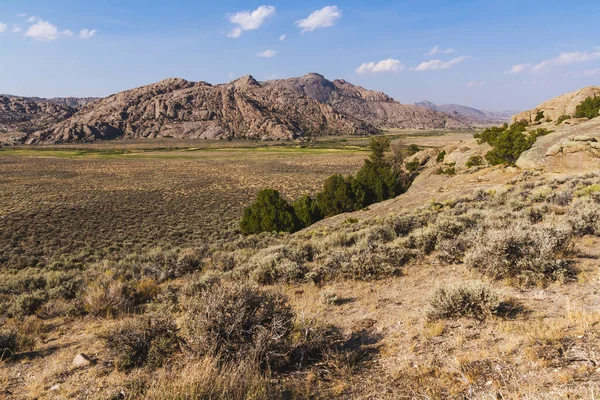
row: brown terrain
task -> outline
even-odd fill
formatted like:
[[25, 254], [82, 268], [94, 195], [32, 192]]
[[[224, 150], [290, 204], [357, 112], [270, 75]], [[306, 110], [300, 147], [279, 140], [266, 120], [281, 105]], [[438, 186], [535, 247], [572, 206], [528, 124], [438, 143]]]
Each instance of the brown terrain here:
[[[1, 186], [5, 197], [0, 218], [15, 227], [4, 231], [6, 274], [0, 284], [0, 309], [10, 314], [4, 325], [19, 337], [21, 348], [0, 362], [0, 396], [19, 399], [139, 399], [515, 399], [595, 399], [600, 391], [600, 328], [598, 264], [600, 257], [600, 179], [597, 148], [600, 117], [591, 120], [541, 121], [527, 128], [529, 132], [542, 127], [552, 130], [521, 155], [514, 166], [466, 165], [473, 156], [484, 157], [491, 147], [464, 133], [426, 136], [413, 131], [392, 143], [392, 149], [403, 149], [413, 142], [424, 148], [404, 161], [418, 161], [418, 176], [406, 193], [365, 209], [328, 218], [294, 234], [239, 235], [231, 218], [225, 235], [204, 233], [195, 221], [204, 221], [222, 201], [235, 214], [264, 185], [279, 189], [289, 198], [316, 191], [327, 174], [356, 172], [365, 155], [351, 138], [342, 149], [314, 149], [297, 146], [244, 149], [214, 145], [220, 141], [194, 141], [195, 148], [125, 149], [124, 153], [109, 153], [106, 142], [94, 153], [95, 144], [5, 148], [0, 151]], [[246, 326], [250, 350], [231, 327], [249, 304], [227, 295], [249, 287], [286, 299], [286, 306], [277, 310], [278, 297], [269, 297], [252, 311], [268, 314], [263, 326]], [[297, 85], [319, 104], [333, 109], [341, 94], [331, 87], [315, 92], [315, 76], [276, 83], [277, 91], [298, 93]], [[212, 354], [197, 349], [217, 335], [230, 346]], [[260, 356], [285, 362], [266, 369], [248, 361]], [[245, 81], [249, 93], [270, 92], [269, 85]], [[390, 103], [381, 95], [356, 89], [355, 96]], [[569, 110], [570, 95], [554, 103], [556, 110]], [[90, 114], [106, 100], [87, 106], [74, 117]], [[129, 350], [147, 344], [145, 359]], [[38, 297], [45, 303], [26, 315], [32, 303]], [[123, 365], [124, 354], [141, 361], [137, 364]], [[153, 326], [166, 318], [170, 323], [163, 331]], [[177, 81], [188, 90], [198, 90], [196, 84]], [[32, 184], [42, 168], [42, 185]], [[215, 212], [217, 222], [229, 216]], [[72, 298], [62, 295], [78, 287]], [[400, 114], [386, 113], [389, 122]], [[452, 167], [453, 173], [437, 172]]]

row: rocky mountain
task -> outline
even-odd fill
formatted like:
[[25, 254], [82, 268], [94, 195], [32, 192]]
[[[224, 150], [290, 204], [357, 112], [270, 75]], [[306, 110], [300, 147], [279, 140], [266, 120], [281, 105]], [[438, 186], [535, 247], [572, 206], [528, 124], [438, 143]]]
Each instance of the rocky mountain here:
[[344, 80], [329, 81], [319, 74], [312, 73], [301, 77], [267, 82], [267, 84], [282, 87], [291, 87], [303, 94], [322, 103], [329, 104], [337, 111], [345, 115], [352, 115], [375, 126], [380, 129], [403, 129], [407, 128], [416, 129], [457, 129], [468, 128], [469, 125], [453, 117], [449, 117], [433, 110], [413, 105], [401, 104], [383, 92], [368, 90], [350, 83]]
[[544, 117], [547, 121], [549, 119], [555, 121], [561, 116], [565, 115], [570, 116], [574, 114], [577, 106], [584, 100], [589, 97], [600, 96], [600, 86], [590, 86], [576, 91], [559, 96], [540, 104], [534, 109], [515, 114], [512, 118], [512, 122], [520, 121], [524, 119], [529, 122], [534, 122], [539, 111], [543, 112]]
[[249, 75], [226, 84], [214, 85], [204, 82], [191, 82], [181, 79], [167, 79], [157, 83], [119, 93], [86, 105], [72, 117], [53, 126], [28, 135], [26, 143], [89, 141], [122, 138], [149, 138], [163, 136], [183, 138], [211, 138], [228, 137], [274, 139], [292, 139], [314, 135], [371, 134], [385, 128], [414, 128], [419, 129], [468, 128], [467, 124], [449, 116], [417, 106], [400, 104], [384, 93], [366, 90], [342, 80], [330, 81], [317, 74], [309, 74], [299, 78], [259, 82]]
[[428, 101], [421, 101], [423, 102], [415, 103], [415, 105], [437, 111], [453, 117], [467, 124], [476, 125], [496, 125], [511, 121], [511, 116], [519, 111], [503, 111], [497, 112], [481, 110], [466, 106], [454, 104], [450, 104], [438, 105]]
[[48, 128], [70, 117], [76, 113], [77, 109], [66, 104], [62, 104], [53, 102], [10, 96], [0, 95], [0, 133], [8, 134], [15, 133], [31, 133]]

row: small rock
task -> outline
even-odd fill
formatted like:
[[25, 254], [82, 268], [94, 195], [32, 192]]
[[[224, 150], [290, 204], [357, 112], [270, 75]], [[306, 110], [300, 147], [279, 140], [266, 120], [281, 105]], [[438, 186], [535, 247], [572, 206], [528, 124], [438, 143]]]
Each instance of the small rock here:
[[588, 135], [577, 135], [569, 137], [569, 140], [580, 142], [580, 141], [587, 142], [597, 142], [596, 138]]
[[82, 353], [76, 355], [72, 362], [72, 366], [79, 368], [84, 367], [91, 365], [92, 361], [91, 358], [86, 355]]
[[52, 391], [55, 391], [60, 390], [60, 384], [57, 384], [53, 386], [48, 390]]

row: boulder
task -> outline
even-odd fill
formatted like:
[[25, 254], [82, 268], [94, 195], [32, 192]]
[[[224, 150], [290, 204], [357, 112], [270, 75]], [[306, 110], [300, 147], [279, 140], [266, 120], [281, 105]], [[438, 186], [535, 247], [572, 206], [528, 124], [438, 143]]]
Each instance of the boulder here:
[[82, 353], [78, 353], [75, 357], [72, 362], [72, 366], [76, 368], [83, 368], [88, 366], [92, 364], [92, 359], [88, 356]]

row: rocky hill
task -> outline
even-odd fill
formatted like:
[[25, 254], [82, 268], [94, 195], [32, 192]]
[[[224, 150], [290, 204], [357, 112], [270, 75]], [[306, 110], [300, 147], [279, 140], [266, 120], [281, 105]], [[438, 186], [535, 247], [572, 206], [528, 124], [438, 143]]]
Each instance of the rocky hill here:
[[466, 106], [454, 104], [437, 105], [429, 101], [423, 101], [415, 104], [416, 106], [423, 107], [443, 113], [461, 121], [464, 123], [474, 125], [493, 125], [505, 123], [510, 121], [512, 115], [518, 112], [514, 111], [503, 111], [497, 112], [481, 110]]
[[416, 129], [462, 129], [470, 127], [467, 123], [432, 110], [412, 105], [401, 104], [382, 92], [368, 90], [350, 83], [344, 80], [329, 81], [319, 74], [311, 73], [299, 78], [272, 81], [267, 83], [270, 85], [291, 87], [305, 95], [322, 103], [329, 104], [337, 111], [345, 115], [352, 115], [375, 126], [380, 129], [403, 129], [407, 128]]
[[259, 82], [249, 75], [226, 84], [214, 85], [204, 82], [191, 82], [181, 79], [169, 79], [153, 84], [119, 93], [86, 105], [74, 116], [51, 127], [36, 132], [27, 136], [26, 143], [51, 143], [126, 138], [176, 137], [181, 138], [219, 138], [224, 137], [274, 139], [293, 139], [315, 135], [371, 134], [385, 128], [411, 128], [415, 129], [468, 128], [468, 124], [438, 112], [411, 105], [402, 105], [383, 93], [370, 91], [341, 80], [329, 81], [319, 74], [309, 74], [300, 78]]
[[100, 99], [99, 97], [58, 97], [52, 98], [30, 97], [16, 96], [5, 94], [0, 95], [1, 96], [9, 98], [20, 98], [28, 101], [35, 102], [53, 103], [74, 108], [79, 109], [88, 104]]
[[570, 93], [564, 94], [542, 103], [534, 109], [525, 111], [521, 113], [515, 114], [512, 118], [512, 122], [520, 121], [524, 119], [529, 122], [535, 122], [537, 116], [539, 112], [543, 113], [544, 119], [556, 121], [560, 117], [564, 115], [570, 116], [574, 114], [577, 106], [586, 98], [600, 95], [600, 86], [590, 86]]
[[48, 128], [70, 117], [76, 113], [77, 109], [66, 104], [60, 104], [53, 102], [10, 96], [0, 95], [0, 133], [8, 134], [29, 133]]

